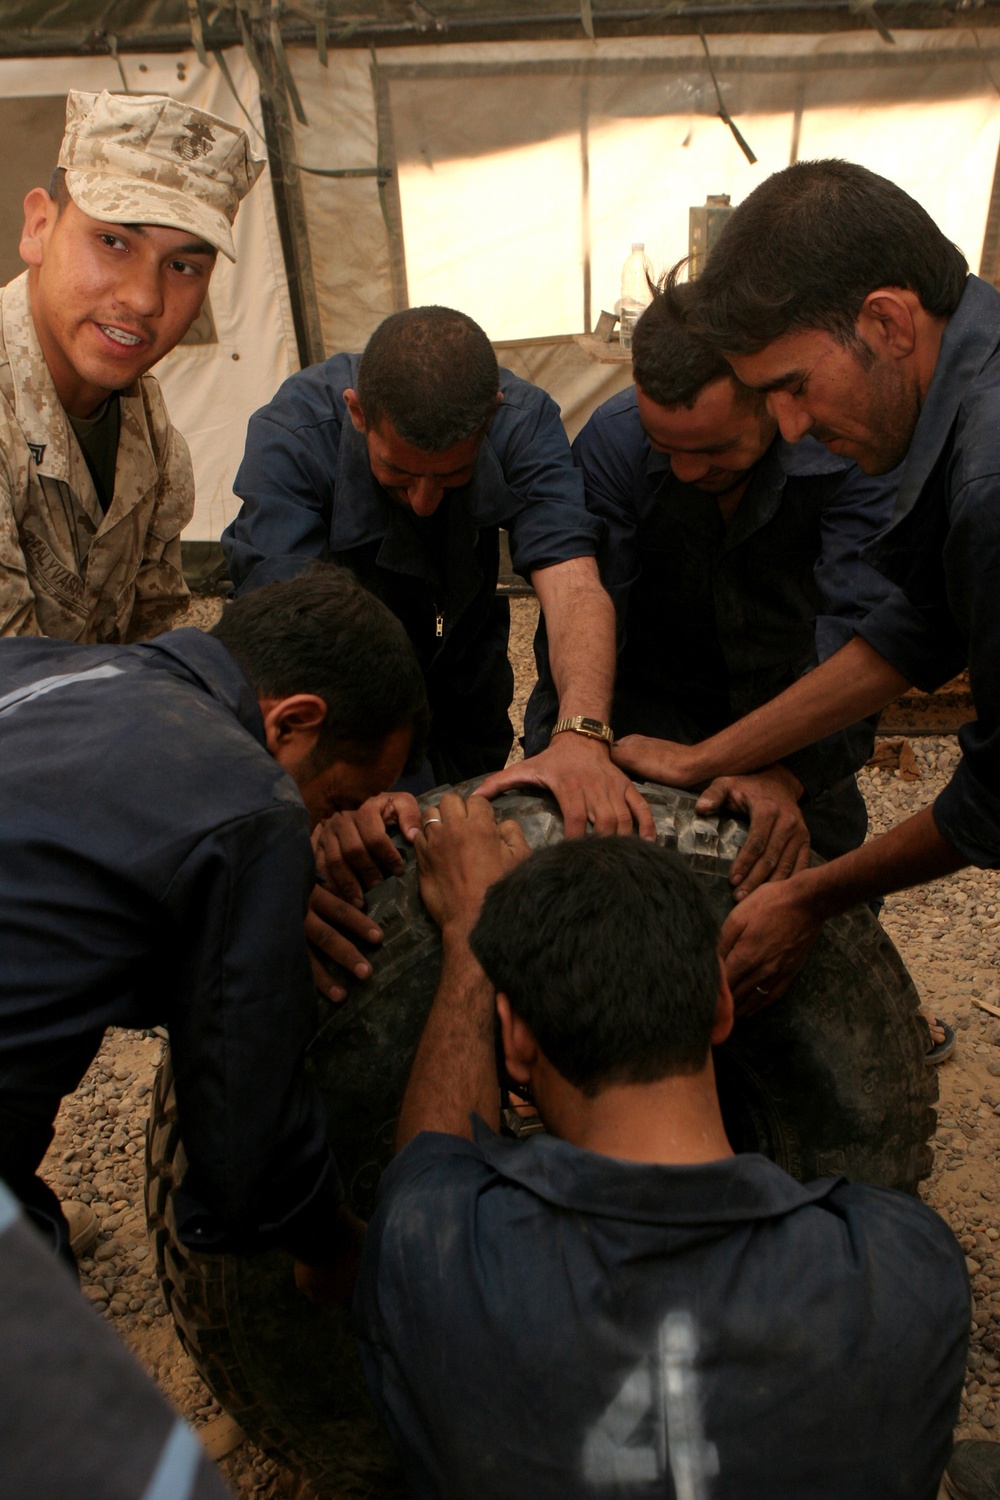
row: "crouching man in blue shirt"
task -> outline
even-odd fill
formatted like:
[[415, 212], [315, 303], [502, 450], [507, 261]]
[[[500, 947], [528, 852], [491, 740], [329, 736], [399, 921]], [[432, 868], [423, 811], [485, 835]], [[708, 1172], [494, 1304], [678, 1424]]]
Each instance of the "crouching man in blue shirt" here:
[[[961, 1252], [945, 1223], [912, 1197], [832, 1179], [801, 1186], [761, 1155], [733, 1155], [721, 1119], [710, 1048], [728, 1036], [734, 1007], [717, 959], [714, 922], [693, 877], [673, 855], [640, 839], [576, 839], [531, 855], [513, 823], [496, 828], [484, 799], [449, 796], [426, 814], [415, 840], [424, 900], [443, 932], [441, 979], [409, 1080], [398, 1127], [399, 1154], [384, 1177], [367, 1239], [355, 1308], [367, 1378], [418, 1499], [683, 1495], [708, 1500], [841, 1500], [847, 1495], [933, 1500], [950, 1448], [963, 1374], [970, 1296]], [[509, 1074], [534, 1096], [549, 1133], [521, 1143], [497, 1135], [496, 1017]]]
[[321, 567], [233, 603], [210, 634], [185, 628], [133, 646], [85, 646], [42, 638], [0, 641], [0, 1166], [0, 1173], [56, 1249], [66, 1250], [67, 1233], [58, 1201], [36, 1171], [51, 1140], [60, 1097], [75, 1090], [109, 1026], [169, 1027], [180, 1123], [189, 1166], [173, 1203], [183, 1242], [212, 1253], [282, 1246], [308, 1266], [326, 1266], [351, 1247], [355, 1227], [340, 1210], [343, 1192], [327, 1138], [326, 1111], [303, 1062], [317, 1020], [302, 923], [316, 871], [309, 829], [338, 808], [355, 807], [396, 780], [423, 751], [428, 708], [418, 665], [400, 623], [344, 569]]
[[512, 743], [513, 674], [507, 655], [510, 607], [497, 593], [500, 527], [508, 531], [513, 565], [533, 586], [548, 624], [552, 674], [558, 695], [559, 729], [533, 762], [538, 778], [559, 799], [570, 836], [592, 823], [600, 832], [631, 832], [633, 817], [651, 835], [652, 819], [640, 794], [610, 760], [609, 718], [614, 670], [614, 610], [600, 582], [595, 556], [602, 524], [589, 514], [556, 403], [542, 390], [499, 367], [487, 334], [458, 310], [432, 306], [404, 310], [382, 321], [361, 355], [342, 353], [292, 376], [250, 421], [245, 454], [234, 484], [244, 506], [221, 540], [238, 594], [302, 570], [313, 558], [330, 558], [348, 566], [403, 621], [424, 673], [433, 717], [424, 780], [413, 791], [479, 776], [503, 767]]

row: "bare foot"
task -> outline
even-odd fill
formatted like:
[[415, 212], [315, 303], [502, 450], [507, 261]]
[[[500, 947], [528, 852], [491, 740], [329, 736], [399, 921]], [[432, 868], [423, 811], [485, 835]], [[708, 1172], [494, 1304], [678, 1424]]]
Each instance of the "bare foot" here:
[[922, 1007], [920, 1013], [927, 1024], [930, 1032], [930, 1046], [937, 1046], [945, 1040], [945, 1031], [943, 1025], [930, 1011]]

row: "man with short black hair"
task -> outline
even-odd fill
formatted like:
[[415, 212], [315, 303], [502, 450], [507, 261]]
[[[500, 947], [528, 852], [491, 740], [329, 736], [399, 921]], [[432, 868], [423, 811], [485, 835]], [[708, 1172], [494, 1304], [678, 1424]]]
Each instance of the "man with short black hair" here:
[[180, 564], [180, 534], [194, 511], [194, 480], [186, 442], [171, 424], [151, 368], [181, 340], [202, 308], [218, 252], [236, 260], [231, 229], [238, 207], [263, 170], [242, 129], [171, 98], [71, 91], [67, 99], [66, 130], [49, 190], [37, 186], [26, 195], [20, 252], [29, 269], [0, 292], [0, 635], [44, 635], [84, 643], [125, 641], [157, 633], [189, 598]]
[[[618, 740], [630, 736], [632, 774], [644, 775], [643, 751], [654, 757], [660, 740], [696, 743], [775, 695], [848, 640], [856, 623], [889, 592], [889, 586], [859, 555], [890, 517], [896, 487], [890, 479], [873, 479], [812, 441], [795, 447], [783, 441], [762, 397], [738, 383], [724, 357], [685, 325], [684, 311], [694, 288], [682, 286], [657, 291], [633, 331], [633, 387], [614, 396], [596, 411], [574, 442], [574, 458], [584, 477], [588, 509], [605, 524], [597, 562], [618, 614], [619, 652], [612, 716]], [[701, 798], [700, 811], [717, 811], [726, 804], [751, 817], [748, 839], [730, 874], [739, 899], [767, 878], [788, 876], [808, 858], [809, 840], [825, 858], [857, 846], [864, 838], [868, 817], [853, 774], [871, 755], [875, 724], [864, 720], [752, 776], [720, 778]], [[541, 625], [535, 644], [540, 676], [524, 718], [527, 753], [546, 739], [557, 709]]]
[[[462, 1494], [493, 1500], [681, 1494], [727, 1500], [843, 1500], [847, 1496], [934, 1500], [958, 1410], [968, 1326], [968, 1283], [961, 1251], [944, 1222], [911, 1196], [833, 1179], [802, 1186], [760, 1155], [733, 1156], [721, 1117], [710, 1051], [732, 1028], [732, 1001], [715, 954], [715, 922], [690, 870], [661, 848], [637, 839], [576, 839], [530, 855], [515, 824], [496, 826], [484, 799], [446, 796], [415, 837], [423, 898], [442, 931], [442, 974], [406, 1089], [397, 1131], [398, 1155], [383, 1177], [364, 1252], [355, 1309], [365, 1374], [417, 1500]], [[496, 1016], [508, 1073], [535, 1101], [548, 1132], [519, 1142], [497, 1135]]]
[[221, 540], [238, 594], [275, 578], [292, 576], [315, 557], [329, 557], [350, 567], [403, 621], [424, 671], [432, 713], [429, 762], [417, 791], [502, 768], [514, 737], [508, 715], [514, 680], [507, 654], [510, 607], [497, 593], [500, 527], [508, 530], [513, 566], [533, 584], [547, 623], [560, 716], [550, 745], [540, 748], [533, 769], [560, 801], [570, 833], [582, 833], [589, 822], [603, 832], [631, 830], [634, 816], [651, 835], [649, 811], [629, 780], [610, 763], [609, 713], [614, 670], [614, 615], [593, 560], [601, 527], [588, 513], [556, 404], [540, 389], [499, 368], [487, 335], [472, 319], [453, 309], [423, 306], [394, 314], [376, 328], [363, 354], [340, 354], [292, 376], [250, 421], [245, 454], [234, 486], [244, 506]]
[[428, 712], [420, 670], [400, 623], [344, 569], [321, 568], [234, 602], [212, 633], [176, 630], [141, 646], [85, 646], [41, 639], [0, 641], [0, 978], [0, 1173], [56, 1246], [66, 1248], [58, 1201], [35, 1173], [49, 1144], [60, 1097], [76, 1088], [109, 1025], [169, 1028], [182, 1132], [189, 1166], [174, 1201], [181, 1240], [206, 1252], [282, 1244], [307, 1263], [323, 1263], [341, 1230], [340, 1184], [327, 1141], [325, 1111], [302, 1066], [317, 1016], [302, 924], [316, 872], [309, 829], [337, 808], [355, 807], [393, 782], [422, 755]]

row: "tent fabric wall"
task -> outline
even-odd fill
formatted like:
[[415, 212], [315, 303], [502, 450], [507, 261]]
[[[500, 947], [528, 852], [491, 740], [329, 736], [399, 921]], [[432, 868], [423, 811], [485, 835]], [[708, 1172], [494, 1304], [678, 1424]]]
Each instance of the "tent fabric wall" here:
[[716, 112], [718, 99], [698, 38], [500, 44], [384, 50], [378, 54], [390, 101], [411, 301], [453, 300], [502, 339], [580, 332], [585, 319], [585, 280], [589, 275], [591, 321], [618, 296], [620, 268], [633, 240], [643, 240], [656, 268], [663, 269], [687, 253], [689, 209], [711, 193], [728, 193], [737, 204], [766, 176], [795, 159], [833, 155], [858, 161], [893, 179], [917, 197], [978, 268], [1000, 134], [1000, 32], [957, 28], [949, 32], [900, 32], [892, 48], [875, 33], [714, 38], [711, 51], [725, 102], [759, 159], [751, 165]]
[[[857, 160], [894, 179], [924, 203], [978, 269], [1000, 136], [1000, 31], [957, 27], [949, 31], [898, 32], [892, 48], [874, 32], [712, 38], [714, 65], [727, 104], [760, 160], [751, 166], [722, 122], [701, 41], [695, 37], [434, 45], [381, 49], [375, 54], [332, 50], [327, 70], [309, 48], [288, 49], [309, 126], [296, 128], [301, 161], [320, 167], [389, 167], [396, 187], [387, 207], [398, 209], [408, 302], [456, 305], [479, 321], [498, 345], [502, 359], [552, 392], [573, 432], [600, 401], [627, 381], [627, 370], [599, 364], [557, 335], [576, 333], [616, 301], [620, 267], [634, 237], [644, 240], [658, 270], [687, 253], [688, 211], [709, 193], [728, 192], [736, 204], [772, 171], [806, 156], [837, 155]], [[304, 179], [321, 321], [328, 351], [360, 348], [378, 321], [402, 301], [391, 263], [391, 244], [373, 179]]]
[[[196, 480], [196, 509], [184, 541], [214, 541], [239, 507], [230, 487], [243, 451], [248, 415], [271, 398], [279, 382], [297, 367], [296, 347], [269, 177], [266, 172], [241, 207], [234, 229], [237, 265], [220, 256], [210, 284], [210, 302], [219, 343], [178, 347], [155, 367], [172, 419], [191, 447]], [[206, 70], [191, 53], [130, 55], [122, 59], [130, 89], [135, 92], [163, 92], [246, 126], [247, 122], [214, 61]], [[0, 99], [25, 101], [23, 130], [30, 130], [36, 114], [32, 101], [64, 95], [69, 88], [121, 90], [121, 77], [111, 58], [76, 58], [0, 60]], [[227, 54], [232, 77], [256, 128], [250, 130], [256, 155], [265, 156], [256, 79], [240, 49]], [[17, 154], [17, 139], [8, 142], [8, 151]], [[8, 228], [12, 238], [20, 225]]]
[[501, 366], [541, 387], [551, 394], [561, 409], [562, 421], [572, 442], [596, 407], [632, 383], [631, 363], [602, 363], [595, 361], [573, 338], [557, 337], [543, 339], [493, 342]]
[[[305, 173], [301, 177], [321, 325], [327, 353], [361, 350], [377, 324], [406, 300], [394, 294], [390, 241], [375, 178], [326, 178]], [[327, 68], [321, 65], [314, 48], [288, 48], [290, 64], [309, 125], [296, 127], [297, 154], [302, 165], [323, 170], [370, 169], [378, 165], [379, 143], [376, 89], [369, 52], [354, 50], [331, 51]]]

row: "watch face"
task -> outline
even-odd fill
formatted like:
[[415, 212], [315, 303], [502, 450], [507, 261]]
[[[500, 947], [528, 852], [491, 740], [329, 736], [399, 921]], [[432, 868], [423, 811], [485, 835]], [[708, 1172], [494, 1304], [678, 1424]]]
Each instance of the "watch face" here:
[[600, 735], [604, 732], [604, 726], [602, 722], [592, 718], [586, 717], [581, 717], [579, 724], [580, 728], [592, 733]]

